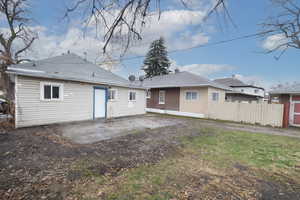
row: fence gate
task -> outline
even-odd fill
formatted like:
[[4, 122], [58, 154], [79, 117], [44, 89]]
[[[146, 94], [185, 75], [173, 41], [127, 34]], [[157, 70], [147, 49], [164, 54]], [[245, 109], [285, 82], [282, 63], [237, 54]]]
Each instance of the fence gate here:
[[291, 105], [290, 120], [290, 124], [294, 126], [299, 126], [300, 128], [300, 96], [291, 96]]

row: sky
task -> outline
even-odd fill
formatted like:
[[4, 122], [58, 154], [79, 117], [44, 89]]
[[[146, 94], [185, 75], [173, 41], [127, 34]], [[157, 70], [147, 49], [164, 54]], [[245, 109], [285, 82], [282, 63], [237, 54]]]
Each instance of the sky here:
[[[159, 21], [156, 15], [148, 20], [142, 35], [144, 39], [128, 51], [124, 58], [146, 55], [150, 42], [162, 36], [165, 38], [168, 50], [185, 49], [196, 46], [208, 44], [220, 41], [256, 33], [261, 30], [259, 25], [270, 13], [269, 0], [253, 0], [249, 1], [239, 0], [228, 0], [227, 5], [235, 26], [220, 19], [213, 17], [205, 22], [202, 20], [211, 4], [202, 4], [200, 0], [190, 0], [191, 10], [178, 5], [178, 0], [167, 0], [162, 3], [163, 12]], [[230, 77], [234, 74], [241, 80], [268, 88], [275, 84], [298, 81], [300, 72], [299, 57], [300, 50], [289, 49], [278, 61], [273, 57], [277, 54], [267, 54], [263, 53], [275, 42], [277, 38], [269, 38], [265, 40], [257, 38], [250, 38], [216, 45], [179, 51], [169, 54], [173, 69], [177, 68], [182, 71], [189, 71], [212, 79], [217, 78]], [[93, 62], [98, 62], [103, 44], [100, 33], [96, 38], [96, 32], [92, 23], [83, 35], [82, 28], [82, 13], [75, 13], [67, 20], [63, 18], [66, 8], [72, 0], [31, 0], [31, 15], [34, 20], [31, 26], [38, 33], [39, 38], [34, 44], [30, 52], [25, 55], [36, 59], [41, 59], [62, 54], [69, 50], [83, 57], [86, 51], [87, 59]], [[113, 72], [126, 78], [132, 74], [138, 76], [143, 74], [141, 70], [144, 57], [136, 59], [125, 60], [119, 63], [114, 63]]]

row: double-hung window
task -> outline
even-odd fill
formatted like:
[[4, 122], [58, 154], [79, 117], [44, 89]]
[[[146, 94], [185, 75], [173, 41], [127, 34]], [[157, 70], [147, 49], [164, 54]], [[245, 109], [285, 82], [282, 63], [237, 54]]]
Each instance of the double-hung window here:
[[151, 98], [151, 92], [152, 91], [148, 90], [146, 92], [146, 98], [149, 99]]
[[117, 91], [114, 89], [109, 89], [108, 92], [108, 100], [112, 101], [116, 100], [117, 96]]
[[159, 90], [159, 104], [165, 104], [165, 91], [161, 90], [160, 92]]
[[49, 101], [54, 100], [63, 100], [63, 84], [55, 83], [46, 83], [42, 82], [40, 85], [40, 92], [41, 100], [45, 100]]
[[129, 94], [129, 101], [136, 101], [136, 92], [130, 91]]
[[197, 100], [198, 98], [198, 93], [193, 91], [190, 91], [186, 92], [186, 94], [185, 99], [188, 100]]
[[219, 93], [215, 92], [213, 92], [212, 95], [212, 100], [215, 101], [219, 101]]

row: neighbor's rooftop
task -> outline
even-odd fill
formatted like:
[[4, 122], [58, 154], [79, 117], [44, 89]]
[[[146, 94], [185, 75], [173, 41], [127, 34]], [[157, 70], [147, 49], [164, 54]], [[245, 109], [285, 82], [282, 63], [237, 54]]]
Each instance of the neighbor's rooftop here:
[[208, 86], [222, 89], [227, 90], [231, 90], [231, 89], [225, 86], [221, 85], [201, 76], [188, 72], [184, 71], [182, 72], [171, 73], [167, 75], [154, 76], [156, 77], [154, 77], [145, 79], [143, 82], [138, 81], [134, 82], [138, 85], [143, 86], [147, 88], [162, 88], [181, 87], [197, 87], [199, 86], [204, 87]]
[[297, 83], [292, 85], [279, 87], [270, 91], [269, 93], [272, 94], [300, 94], [300, 83]]
[[224, 85], [228, 87], [250, 87], [262, 89], [264, 90], [264, 88], [252, 85], [247, 84], [238, 79], [233, 77], [234, 78], [225, 78], [215, 79], [214, 82], [216, 82], [216, 83]]

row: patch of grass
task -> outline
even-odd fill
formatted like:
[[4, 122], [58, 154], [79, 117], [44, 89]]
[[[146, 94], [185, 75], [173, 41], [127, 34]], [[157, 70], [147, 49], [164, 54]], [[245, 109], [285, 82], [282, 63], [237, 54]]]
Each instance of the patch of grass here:
[[201, 154], [204, 158], [219, 164], [224, 163], [230, 164], [238, 162], [255, 167], [270, 169], [275, 167], [280, 168], [293, 169], [296, 165], [300, 163], [300, 140], [298, 139], [282, 136], [278, 136], [252, 133], [237, 131], [223, 131], [216, 129], [205, 129], [199, 131], [199, 135], [195, 137], [183, 137], [182, 140], [188, 150], [194, 152], [201, 152]]
[[[183, 144], [180, 154], [170, 157], [155, 164], [142, 165], [138, 167], [121, 171], [116, 176], [96, 176], [87, 170], [85, 179], [74, 190], [79, 191], [78, 198], [102, 199], [117, 200], [130, 200], [134, 199], [157, 200], [182, 199], [188, 199], [190, 195], [195, 199], [218, 199], [222, 193], [221, 199], [230, 199], [229, 197], [238, 197], [241, 199], [255, 199], [262, 183], [262, 177], [257, 175], [260, 169], [265, 172], [264, 176], [269, 176], [272, 181], [284, 181], [278, 176], [272, 177], [273, 174], [278, 174], [281, 169], [288, 181], [298, 178], [296, 166], [300, 164], [300, 140], [292, 138], [277, 136], [251, 133], [236, 131], [226, 131], [212, 128], [194, 127], [194, 135], [187, 137], [180, 137]], [[77, 163], [76, 169], [86, 171], [87, 167], [82, 163]], [[288, 185], [294, 185], [289, 182], [285, 183]], [[274, 193], [278, 190], [274, 188]]]

